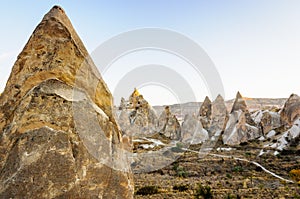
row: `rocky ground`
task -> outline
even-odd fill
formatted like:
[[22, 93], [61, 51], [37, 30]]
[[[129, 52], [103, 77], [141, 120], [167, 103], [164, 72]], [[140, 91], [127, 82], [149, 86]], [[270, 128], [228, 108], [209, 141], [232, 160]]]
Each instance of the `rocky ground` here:
[[[187, 152], [171, 165], [159, 170], [149, 173], [134, 174], [135, 188], [135, 198], [196, 198], [197, 192], [200, 199], [206, 194], [206, 198], [210, 198], [210, 193], [213, 198], [300, 198], [300, 187], [291, 176], [290, 171], [294, 169], [299, 169], [300, 165], [300, 151], [296, 149], [284, 152], [280, 155], [274, 156], [269, 154], [265, 154], [261, 156], [257, 156], [261, 148], [255, 143], [250, 143], [247, 145], [237, 147], [230, 151], [213, 150], [211, 154], [237, 157], [254, 161], [260, 164], [268, 170], [286, 179], [295, 181], [291, 183], [279, 179], [264, 171], [259, 167], [254, 164], [229, 158], [216, 157], [208, 155], [203, 158], [199, 159], [198, 154], [193, 152]], [[199, 150], [199, 146], [192, 146], [191, 149], [197, 151]]]

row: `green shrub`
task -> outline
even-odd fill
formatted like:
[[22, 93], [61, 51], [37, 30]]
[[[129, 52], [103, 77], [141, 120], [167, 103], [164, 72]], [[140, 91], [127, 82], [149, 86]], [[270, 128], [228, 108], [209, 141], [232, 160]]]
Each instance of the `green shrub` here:
[[229, 195], [225, 196], [225, 199], [233, 199], [236, 198], [231, 195], [232, 194], [227, 194]]
[[241, 166], [237, 166], [233, 168], [232, 171], [235, 172], [242, 172], [243, 170], [243, 168]]
[[174, 185], [173, 188], [173, 190], [178, 190], [179, 192], [183, 192], [188, 190], [189, 188], [189, 186], [187, 185]]
[[198, 184], [198, 188], [194, 191], [196, 191], [194, 195], [196, 199], [201, 199], [199, 198], [208, 199], [212, 199], [213, 197], [212, 192], [210, 186], [203, 186], [200, 184]]
[[228, 173], [226, 173], [226, 177], [230, 179], [232, 179], [232, 175]]
[[158, 192], [158, 187], [156, 186], [144, 186], [146, 187], [139, 188], [136, 193], [136, 195], [150, 195], [157, 194]]
[[185, 178], [188, 177], [188, 173], [183, 166], [179, 166], [178, 162], [177, 164], [176, 162], [173, 166], [173, 170], [176, 172], [176, 176]]

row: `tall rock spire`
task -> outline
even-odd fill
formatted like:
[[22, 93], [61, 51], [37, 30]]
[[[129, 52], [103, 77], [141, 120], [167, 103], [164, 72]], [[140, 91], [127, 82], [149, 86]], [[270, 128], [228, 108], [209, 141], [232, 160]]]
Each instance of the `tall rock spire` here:
[[[132, 176], [122, 153], [122, 142], [119, 128], [112, 114], [112, 96], [85, 48], [62, 8], [54, 6], [44, 17], [33, 33], [28, 42], [18, 57], [14, 65], [5, 89], [0, 98], [0, 198], [90, 198], [98, 197], [109, 198], [133, 198]], [[119, 168], [128, 168], [123, 170]]]
[[235, 100], [232, 108], [231, 113], [235, 112], [233, 111], [242, 110], [244, 112], [248, 112], [248, 109], [245, 101], [240, 93], [241, 92], [237, 92]]
[[211, 101], [207, 95], [205, 98], [205, 99], [202, 104], [199, 111], [199, 117], [202, 124], [203, 128], [208, 129], [210, 127], [211, 117], [211, 111], [212, 111], [211, 109], [212, 105]]

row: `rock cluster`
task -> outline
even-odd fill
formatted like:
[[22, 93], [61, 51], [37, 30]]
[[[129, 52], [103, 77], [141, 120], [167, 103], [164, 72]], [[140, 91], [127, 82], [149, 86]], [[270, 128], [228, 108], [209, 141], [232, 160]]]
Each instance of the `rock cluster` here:
[[15, 63], [5, 89], [0, 98], [0, 198], [133, 198], [133, 182], [129, 167], [122, 153], [123, 144], [121, 138], [120, 130], [113, 116], [112, 96], [101, 77], [83, 44], [76, 33], [62, 8], [54, 6], [37, 27]]
[[167, 137], [174, 140], [179, 140], [181, 137], [181, 133], [180, 124], [177, 119], [175, 115], [171, 113], [169, 106], [166, 106], [164, 111], [161, 114], [158, 120], [158, 131]]
[[232, 110], [223, 135], [222, 137], [223, 141], [224, 144], [231, 145], [237, 145], [243, 142], [246, 142], [254, 139], [260, 137], [261, 133], [260, 129], [255, 126], [255, 123], [251, 117], [245, 101], [243, 99], [240, 93], [238, 91], [235, 101], [233, 105]]
[[144, 99], [143, 94], [142, 96], [136, 88], [135, 88], [133, 92], [130, 96], [128, 101], [125, 101], [123, 97], [121, 100], [120, 106], [119, 108], [121, 112], [118, 118], [118, 120], [124, 134], [132, 136], [133, 135], [147, 135], [155, 133], [157, 130], [157, 123], [158, 121], [157, 116], [155, 111], [149, 103]]

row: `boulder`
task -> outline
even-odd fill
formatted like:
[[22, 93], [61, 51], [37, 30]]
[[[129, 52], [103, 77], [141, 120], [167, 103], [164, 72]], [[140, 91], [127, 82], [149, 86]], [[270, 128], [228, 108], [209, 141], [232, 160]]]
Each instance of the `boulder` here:
[[54, 6], [37, 27], [24, 48], [17, 58], [4, 91], [0, 98], [0, 198], [133, 198], [133, 180], [123, 147], [120, 130], [113, 116], [112, 96], [97, 69], [62, 8]]

